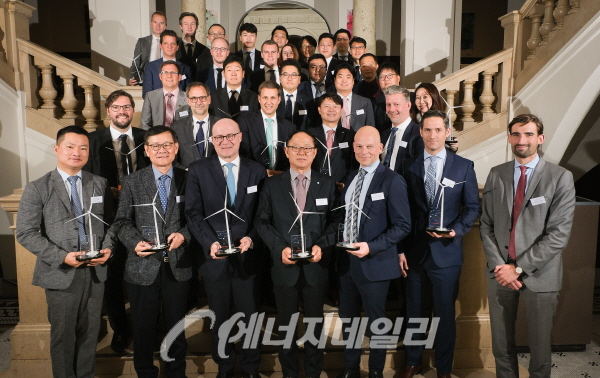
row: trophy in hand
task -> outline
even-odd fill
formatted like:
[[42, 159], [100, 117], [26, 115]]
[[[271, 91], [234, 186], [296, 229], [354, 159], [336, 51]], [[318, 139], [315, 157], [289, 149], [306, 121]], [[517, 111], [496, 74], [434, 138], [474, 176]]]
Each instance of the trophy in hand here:
[[225, 219], [226, 225], [226, 230], [222, 231], [217, 231], [217, 236], [220, 246], [219, 250], [214, 254], [218, 257], [221, 257], [233, 255], [241, 252], [241, 249], [232, 245], [232, 241], [231, 234], [229, 226], [228, 213], [234, 216], [244, 222], [244, 220], [239, 217], [227, 208], [227, 203], [228, 191], [226, 187], [225, 195], [224, 208], [212, 214], [205, 218], [205, 220], [219, 213], [224, 212]]

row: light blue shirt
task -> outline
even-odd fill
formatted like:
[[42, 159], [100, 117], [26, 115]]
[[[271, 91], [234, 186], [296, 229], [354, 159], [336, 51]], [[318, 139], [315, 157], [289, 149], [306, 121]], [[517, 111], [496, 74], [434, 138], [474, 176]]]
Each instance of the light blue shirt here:
[[[169, 177], [165, 180], [165, 184], [167, 193], [167, 197], [169, 197], [170, 193], [170, 189], [172, 180], [174, 175], [174, 171], [172, 165], [167, 173]], [[158, 190], [160, 183], [159, 178], [164, 174], [159, 171], [152, 164], [152, 169], [154, 174], [155, 182], [157, 190]]]
[[[374, 163], [369, 166], [365, 167], [360, 166], [359, 173], [361, 168], [367, 172], [364, 177], [360, 195], [359, 196], [359, 200], [358, 207], [362, 209], [363, 208], [367, 193], [371, 182], [374, 176], [376, 170], [380, 163], [378, 159]], [[359, 175], [357, 174], [352, 181], [349, 186], [345, 196], [345, 203], [349, 204], [351, 201], [355, 186]], [[346, 207], [346, 218], [350, 215], [352, 207], [354, 206], [350, 205]], [[358, 223], [357, 227], [360, 228], [360, 224], [361, 216], [358, 216]]]
[[[525, 191], [526, 192], [530, 181], [536, 167], [540, 159], [539, 155], [536, 154], [536, 157], [531, 161], [525, 165], [526, 169], [526, 178], [527, 176]], [[518, 184], [519, 179], [521, 175], [520, 167], [521, 165], [515, 158], [514, 163], [514, 178], [513, 195], [516, 196], [516, 191]]]
[[[442, 181], [443, 169], [444, 168], [447, 155], [446, 149], [444, 148], [436, 155], [438, 159], [435, 159], [436, 169], [436, 178], [437, 182], [435, 187], [436, 189], [435, 194], [439, 186]], [[427, 172], [432, 159], [428, 158], [434, 155], [429, 154], [425, 149], [424, 151], [424, 164], [425, 174], [424, 181], [426, 181], [426, 172]]]
[[[58, 168], [57, 169], [57, 170], [61, 177], [65, 185], [69, 197], [71, 200], [71, 185], [67, 178], [71, 177], [72, 176]], [[83, 209], [82, 183], [82, 175], [81, 170], [74, 176], [78, 176], [80, 179], [76, 182], [77, 189], [81, 203]]]

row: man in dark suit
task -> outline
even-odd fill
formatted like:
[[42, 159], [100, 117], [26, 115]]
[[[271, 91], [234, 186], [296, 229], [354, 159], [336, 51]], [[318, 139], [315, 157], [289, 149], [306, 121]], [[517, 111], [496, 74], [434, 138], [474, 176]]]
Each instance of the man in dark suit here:
[[359, 82], [354, 85], [353, 92], [370, 100], [374, 100], [375, 96], [379, 96], [380, 89], [377, 77], [377, 73], [378, 65], [377, 58], [374, 54], [368, 53], [364, 53], [359, 60], [360, 66], [360, 71], [362, 78]]
[[308, 60], [309, 81], [301, 82], [298, 87], [298, 91], [308, 98], [314, 99], [319, 97], [326, 92], [325, 79], [327, 71], [327, 65], [325, 57], [321, 54], [315, 54], [310, 56]]
[[223, 72], [223, 64], [230, 53], [228, 41], [222, 38], [215, 38], [212, 43], [210, 50], [210, 54], [212, 58], [212, 64], [208, 66], [203, 70], [197, 72], [196, 81], [205, 83], [212, 92], [224, 88], [226, 84]]
[[[450, 132], [448, 119], [442, 111], [428, 111], [423, 117], [420, 130], [424, 141], [424, 150], [417, 156], [405, 161], [402, 165], [402, 174], [407, 183], [411, 207], [412, 229], [410, 234], [399, 247], [402, 273], [407, 277], [407, 319], [422, 318], [422, 293], [427, 281], [431, 282], [435, 315], [439, 320], [435, 341], [435, 363], [438, 378], [450, 378], [451, 374], [456, 333], [455, 318], [455, 303], [458, 292], [458, 282], [463, 261], [462, 246], [462, 238], [471, 228], [480, 214], [478, 187], [472, 161], [463, 158], [445, 150], [445, 140]], [[421, 359], [424, 346], [406, 345], [407, 363], [401, 378], [411, 378], [421, 370]], [[450, 229], [450, 233], [438, 233], [425, 231], [427, 227], [444, 228]], [[444, 206], [443, 219], [429, 217], [436, 214], [442, 205]], [[415, 334], [421, 337], [425, 334]]]
[[244, 77], [243, 62], [241, 58], [235, 54], [227, 57], [223, 64], [226, 87], [216, 91], [211, 96], [211, 102], [210, 113], [218, 117], [237, 119], [238, 115], [251, 112], [257, 112], [260, 108], [256, 93], [243, 87], [242, 85]]
[[[336, 206], [337, 199], [334, 180], [310, 168], [316, 153], [315, 138], [303, 131], [296, 131], [287, 141], [286, 153], [290, 161], [290, 169], [281, 174], [268, 178], [260, 192], [259, 210], [254, 225], [270, 251], [273, 262], [271, 271], [280, 327], [289, 325], [293, 314], [299, 312], [299, 296], [303, 298], [304, 317], [323, 319], [324, 294], [327, 281], [328, 264], [335, 240], [336, 231], [341, 214], [340, 210], [332, 211]], [[284, 377], [299, 377], [299, 354], [295, 336], [291, 336], [291, 345], [280, 347], [279, 357]], [[305, 355], [305, 373], [307, 377], [319, 377], [323, 367], [323, 351], [312, 340], [304, 343]], [[320, 213], [303, 215], [302, 224], [305, 237], [305, 248], [312, 253], [312, 259], [301, 261], [291, 260], [292, 235], [300, 235], [300, 223], [294, 221], [298, 216], [298, 207], [301, 211]], [[318, 341], [321, 337], [323, 325], [321, 321], [314, 328], [312, 337]], [[281, 339], [287, 339], [287, 331], [280, 332]], [[295, 334], [295, 329], [288, 331]]]
[[362, 75], [360, 71], [360, 57], [366, 53], [366, 48], [367, 42], [363, 38], [354, 36], [351, 40], [349, 44], [350, 48], [350, 54], [352, 59], [347, 62], [351, 63], [355, 70], [355, 84], [359, 82], [359, 81], [363, 79]]
[[144, 79], [142, 85], [142, 96], [145, 96], [147, 92], [161, 88], [163, 87], [159, 77], [160, 69], [161, 64], [165, 61], [172, 60], [177, 62], [181, 69], [181, 79], [179, 83], [180, 90], [185, 91], [186, 88], [192, 81], [191, 71], [189, 67], [181, 62], [176, 60], [176, 54], [178, 47], [178, 41], [177, 34], [172, 30], [164, 30], [160, 36], [160, 46], [164, 58], [151, 61], [147, 64], [144, 73]]
[[153, 60], [160, 59], [162, 55], [160, 47], [160, 34], [167, 28], [167, 22], [166, 15], [160, 11], [156, 11], [152, 14], [150, 23], [152, 34], [147, 36], [139, 38], [134, 49], [134, 54], [132, 58], [133, 62], [130, 68], [130, 77], [128, 84], [132, 86], [139, 85], [140, 80], [144, 77], [144, 69], [147, 63]]
[[237, 54], [243, 58], [244, 64], [244, 69], [248, 76], [252, 72], [257, 71], [264, 68], [264, 62], [261, 55], [261, 52], [255, 48], [257, 36], [257, 27], [251, 23], [243, 23], [239, 29], [239, 38], [242, 43], [242, 49], [237, 51]]
[[289, 58], [281, 64], [280, 70], [282, 93], [282, 98], [277, 109], [277, 116], [285, 119], [295, 124], [297, 130], [306, 130], [308, 127], [308, 121], [309, 119], [307, 106], [312, 98], [307, 96], [299, 91], [298, 87], [300, 83], [300, 66], [298, 62]]
[[295, 125], [289, 121], [276, 115], [278, 105], [281, 100], [281, 94], [279, 85], [272, 81], [264, 81], [259, 88], [259, 93], [260, 113], [244, 112], [238, 119], [240, 127], [243, 137], [240, 152], [242, 156], [247, 157], [262, 164], [267, 170], [269, 176], [280, 173], [289, 167], [289, 163], [284, 150], [284, 142], [296, 129]]
[[[346, 237], [358, 250], [339, 251], [338, 260], [338, 271], [340, 275], [340, 297], [339, 314], [340, 318], [359, 318], [361, 311], [361, 301], [368, 318], [368, 328], [376, 320], [386, 317], [385, 306], [390, 280], [398, 278], [401, 274], [397, 249], [397, 245], [410, 231], [410, 211], [405, 182], [403, 178], [380, 163], [379, 156], [383, 147], [378, 131], [373, 126], [365, 126], [356, 133], [353, 146], [356, 158], [360, 165], [359, 170], [350, 174], [341, 193], [342, 205], [346, 205], [345, 230]], [[344, 357], [344, 367], [338, 378], [358, 378], [361, 349], [346, 345]], [[386, 350], [371, 348], [369, 358], [369, 378], [381, 378], [384, 366]], [[345, 341], [349, 336], [349, 324], [344, 324], [343, 328]]]
[[333, 85], [334, 77], [334, 73], [336, 68], [339, 63], [343, 63], [344, 62], [333, 58], [333, 54], [335, 43], [334, 36], [330, 33], [323, 33], [319, 36], [318, 43], [318, 49], [319, 53], [323, 55], [325, 59], [326, 63], [326, 71], [325, 82], [326, 88]]
[[398, 86], [388, 86], [385, 91], [387, 114], [390, 120], [392, 126], [386, 129], [381, 133], [384, 144], [384, 148], [381, 158], [383, 164], [396, 172], [400, 173], [402, 162], [423, 152], [423, 138], [421, 137], [419, 125], [413, 122], [410, 116], [411, 103], [409, 100], [409, 93], [406, 88]]
[[337, 185], [341, 186], [351, 169], [356, 168], [358, 164], [351, 149], [355, 134], [354, 130], [342, 128], [340, 123], [342, 104], [342, 100], [340, 96], [334, 93], [327, 93], [317, 99], [318, 107], [318, 111], [322, 120], [322, 126], [309, 129], [312, 134], [316, 137], [319, 143], [317, 143], [318, 151], [313, 163], [312, 168], [333, 178]]
[[[184, 247], [191, 241], [184, 214], [184, 206], [186, 170], [172, 166], [178, 149], [176, 134], [172, 129], [164, 126], [155, 126], [145, 133], [145, 150], [152, 164], [125, 177], [120, 199], [117, 221], [120, 227], [119, 238], [127, 249], [125, 279], [128, 283], [133, 329], [134, 353], [134, 366], [138, 377], [158, 377], [159, 369], [154, 364], [153, 353], [155, 342], [155, 330], [160, 311], [162, 306], [165, 329], [169, 330], [185, 316], [188, 296], [189, 281], [192, 275], [191, 252]], [[166, 363], [166, 376], [185, 377], [185, 360], [187, 345], [184, 333], [180, 333], [171, 345], [169, 355], [175, 361]], [[161, 251], [151, 251], [155, 241], [160, 244], [167, 243], [166, 249]], [[153, 237], [144, 229], [151, 228]], [[155, 233], [155, 223], [159, 229]]]
[[189, 86], [187, 94], [187, 102], [191, 109], [192, 114], [172, 124], [172, 128], [178, 134], [179, 148], [177, 156], [177, 161], [185, 167], [189, 167], [191, 163], [199, 159], [214, 155], [215, 152], [213, 144], [208, 140], [212, 135], [212, 127], [220, 118], [208, 114], [208, 110], [211, 102], [210, 91], [206, 85], [200, 82], [194, 82]]
[[359, 95], [352, 93], [354, 82], [354, 71], [350, 64], [343, 62], [336, 66], [334, 80], [335, 90], [342, 99], [344, 103], [342, 109], [342, 126], [346, 128], [350, 128], [355, 131], [366, 125], [374, 126], [375, 122], [372, 105], [370, 100]]
[[[186, 215], [191, 233], [202, 247], [203, 259], [200, 269], [208, 296], [208, 306], [216, 314], [216, 321], [212, 329], [212, 357], [219, 367], [218, 378], [231, 378], [235, 364], [235, 349], [233, 343], [227, 343], [225, 353], [228, 357], [219, 355], [218, 351], [220, 326], [232, 315], [232, 303], [238, 311], [244, 313], [246, 322], [257, 309], [255, 294], [255, 279], [262, 262], [260, 237], [253, 225], [258, 203], [259, 189], [267, 175], [262, 165], [238, 155], [242, 135], [238, 125], [231, 119], [223, 119], [213, 125], [213, 133], [214, 147], [217, 155], [190, 164], [186, 193]], [[244, 378], [259, 378], [258, 371], [259, 363], [259, 348], [241, 348], [240, 362]], [[218, 231], [227, 231], [225, 216], [229, 218], [229, 229], [232, 242], [241, 249], [241, 253], [226, 257], [215, 256], [220, 247]], [[211, 215], [223, 210], [226, 193], [228, 206], [240, 219], [225, 212], [212, 216]]]
[[568, 170], [546, 161], [538, 153], [538, 146], [544, 142], [543, 124], [539, 118], [532, 114], [522, 114], [515, 117], [508, 126], [508, 141], [516, 159], [495, 167], [490, 172], [483, 191], [483, 208], [480, 231], [487, 262], [485, 273], [488, 280], [487, 286], [492, 336], [492, 348], [495, 359], [497, 378], [517, 377], [519, 369], [515, 339], [515, 326], [520, 296], [526, 307], [531, 357], [528, 369], [531, 377], [550, 377], [552, 364], [551, 343], [551, 334], [563, 273], [562, 252], [569, 240], [575, 207], [575, 191], [572, 174]]
[[[392, 85], [399, 86], [401, 80], [400, 71], [397, 65], [391, 62], [384, 62], [379, 67], [377, 71], [377, 78], [380, 89], [373, 97], [372, 101], [375, 118], [375, 125], [381, 133], [390, 128], [392, 124], [386, 114], [386, 102], [384, 90]], [[416, 110], [415, 101], [415, 92], [410, 92], [411, 112], [412, 113]]]
[[[90, 133], [89, 137], [90, 145], [89, 150], [90, 158], [82, 169], [105, 178], [114, 193], [118, 197], [122, 177], [147, 166], [150, 162], [144, 155], [144, 149], [140, 148], [144, 140], [144, 130], [130, 126], [133, 116], [135, 103], [131, 95], [123, 90], [118, 90], [111, 93], [106, 99], [105, 106], [110, 119], [110, 124], [108, 128]], [[105, 285], [105, 303], [109, 321], [114, 333], [110, 347], [117, 353], [123, 353], [127, 345], [127, 338], [128, 330], [123, 283], [126, 255], [126, 251], [121, 243], [115, 243], [115, 252], [112, 260], [108, 267], [109, 272]]]
[[276, 42], [272, 40], [266, 40], [261, 47], [261, 56], [263, 60], [263, 68], [253, 72], [247, 72], [247, 81], [251, 90], [258, 93], [258, 89], [261, 83], [268, 80], [274, 81], [278, 84], [281, 83], [279, 74], [279, 70], [277, 65], [280, 54], [278, 46]]
[[[50, 327], [50, 354], [52, 365], [52, 376], [57, 377], [94, 377], [96, 347], [99, 334], [104, 282], [107, 275], [105, 264], [112, 255], [115, 241], [114, 233], [109, 230], [105, 237], [105, 225], [95, 217], [72, 219], [89, 210], [101, 218], [106, 213], [105, 221], [111, 222], [110, 216], [114, 214], [112, 195], [105, 179], [81, 170], [88, 159], [89, 143], [87, 133], [82, 127], [69, 126], [59, 130], [54, 148], [57, 159], [57, 168], [25, 186], [20, 204], [16, 227], [17, 241], [26, 249], [36, 255], [36, 261], [32, 284], [45, 289]], [[102, 257], [84, 262], [76, 259], [89, 244], [92, 233], [97, 236], [98, 246], [102, 245]]]
[[352, 59], [349, 53], [349, 42], [352, 37], [350, 32], [346, 29], [342, 28], [335, 32], [334, 36], [336, 48], [336, 52], [333, 56], [333, 58], [339, 60], [347, 62], [351, 62]]
[[191, 68], [191, 75], [190, 79], [193, 80], [196, 78], [196, 70], [198, 66], [207, 65], [208, 62], [197, 62], [200, 59], [208, 60], [208, 48], [195, 39], [198, 23], [198, 18], [195, 13], [189, 12], [183, 12], [179, 17], [179, 25], [182, 31], [182, 35], [177, 52], [177, 59], [186, 65]]

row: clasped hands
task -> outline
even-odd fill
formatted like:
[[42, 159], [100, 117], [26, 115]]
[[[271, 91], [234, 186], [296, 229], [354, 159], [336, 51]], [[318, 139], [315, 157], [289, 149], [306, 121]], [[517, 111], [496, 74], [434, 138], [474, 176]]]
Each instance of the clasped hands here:
[[[282, 254], [282, 262], [287, 265], [295, 264], [298, 261], [291, 260], [292, 254], [291, 247], [287, 247], [283, 249]], [[321, 260], [322, 256], [322, 251], [320, 247], [316, 245], [313, 245], [311, 251], [313, 258], [307, 260], [310, 262], [317, 262]]]
[[505, 264], [501, 265], [497, 265], [494, 270], [496, 281], [503, 286], [507, 287], [514, 290], [520, 290], [523, 285], [522, 281], [519, 279], [520, 275], [516, 271], [515, 265], [511, 264]]

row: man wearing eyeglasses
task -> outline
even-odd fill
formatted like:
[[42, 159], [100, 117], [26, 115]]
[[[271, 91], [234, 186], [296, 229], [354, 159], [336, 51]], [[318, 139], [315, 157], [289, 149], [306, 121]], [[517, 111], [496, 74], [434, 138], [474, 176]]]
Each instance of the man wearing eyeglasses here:
[[[318, 340], [322, 337], [324, 296], [327, 284], [328, 266], [336, 237], [336, 231], [342, 216], [341, 210], [332, 211], [337, 205], [335, 184], [332, 178], [310, 168], [316, 154], [316, 139], [305, 131], [296, 131], [287, 139], [285, 152], [290, 162], [290, 169], [281, 174], [267, 178], [260, 194], [259, 209], [255, 222], [255, 226], [270, 251], [273, 263], [271, 271], [278, 314], [278, 324], [282, 327], [291, 325], [292, 316], [299, 312], [299, 297], [303, 298], [304, 317], [322, 320], [313, 327], [312, 338]], [[292, 328], [280, 333], [281, 340], [291, 339], [291, 344], [280, 347], [279, 357], [284, 377], [298, 377], [300, 372], [298, 348], [295, 335], [289, 337], [288, 332], [295, 334], [296, 330]], [[319, 377], [323, 367], [323, 349], [318, 348], [318, 343], [308, 340], [304, 344], [304, 372], [307, 377]], [[311, 259], [299, 261], [292, 259], [292, 239], [295, 234], [300, 238], [301, 230], [299, 215], [301, 216], [302, 228], [305, 238], [305, 250], [312, 252]]]
[[[397, 65], [391, 62], [384, 62], [379, 67], [377, 71], [377, 78], [380, 89], [380, 91], [375, 94], [372, 101], [375, 118], [375, 125], [380, 132], [382, 133], [391, 127], [391, 122], [386, 113], [386, 101], [384, 93], [385, 89], [393, 85], [399, 86], [401, 81], [400, 71]], [[410, 92], [410, 100], [412, 108], [414, 108], [415, 98], [414, 92]]]
[[205, 83], [212, 92], [224, 88], [226, 84], [223, 69], [223, 63], [230, 53], [228, 40], [218, 37], [212, 41], [210, 52], [212, 59], [212, 65], [211, 65], [203, 70], [198, 72], [196, 80]]
[[[161, 308], [165, 324], [165, 329], [169, 330], [185, 316], [188, 298], [189, 282], [192, 275], [192, 251], [187, 246], [191, 239], [184, 214], [186, 171], [173, 165], [178, 149], [176, 133], [170, 128], [157, 125], [146, 132], [144, 149], [152, 164], [124, 178], [116, 221], [120, 226], [118, 237], [127, 249], [127, 258], [125, 276], [128, 286], [133, 328], [134, 366], [138, 377], [157, 377], [160, 369], [154, 365], [153, 351], [155, 343], [155, 331]], [[187, 343], [183, 332], [175, 340], [169, 350], [169, 355], [175, 361], [166, 363], [165, 375], [171, 377], [185, 377]], [[155, 241], [168, 244], [166, 249], [152, 250]]]
[[149, 92], [145, 95], [141, 118], [141, 128], [145, 130], [157, 125], [163, 125], [170, 127], [173, 122], [189, 115], [189, 107], [185, 100], [186, 95], [184, 90], [180, 90], [179, 85], [181, 77], [181, 70], [178, 64], [173, 61], [165, 61], [160, 66], [159, 77], [162, 83], [162, 87]]
[[367, 43], [363, 38], [354, 36], [349, 42], [350, 48], [350, 53], [352, 60], [348, 62], [354, 66], [355, 70], [355, 84], [362, 80], [362, 75], [360, 71], [360, 57], [366, 53], [366, 49]]
[[321, 54], [315, 54], [310, 56], [308, 60], [309, 81], [301, 82], [298, 87], [298, 91], [311, 99], [316, 99], [325, 93], [325, 81], [327, 65], [325, 57]]
[[208, 44], [212, 47], [212, 42], [213, 44], [214, 39], [218, 38], [227, 39], [227, 37], [226, 32], [223, 26], [219, 24], [212, 24], [209, 28], [208, 32], [207, 37]]
[[342, 28], [337, 31], [334, 35], [336, 46], [337, 51], [333, 56], [333, 58], [347, 62], [351, 62], [351, 57], [349, 54], [349, 42], [351, 38], [351, 33], [347, 30]]
[[305, 130], [308, 126], [308, 113], [307, 104], [312, 98], [298, 91], [301, 78], [300, 64], [296, 60], [288, 59], [283, 62], [280, 68], [280, 72], [282, 92], [282, 98], [277, 109], [277, 115], [295, 124], [297, 130]]
[[[236, 361], [236, 352], [233, 343], [226, 343], [224, 356], [218, 353], [220, 327], [232, 314], [232, 306], [245, 315], [244, 321], [248, 321], [251, 315], [257, 311], [257, 305], [255, 301], [255, 285], [256, 275], [264, 265], [260, 237], [254, 226], [254, 218], [257, 210], [259, 191], [266, 173], [262, 165], [239, 155], [240, 144], [243, 136], [237, 123], [229, 119], [221, 119], [213, 125], [213, 143], [216, 155], [196, 161], [190, 165], [186, 191], [186, 215], [191, 233], [201, 246], [203, 256], [200, 271], [203, 277], [207, 294], [209, 308], [216, 314], [216, 321], [211, 331], [212, 337], [212, 357], [219, 367], [217, 378], [231, 378]], [[244, 378], [259, 378], [259, 348], [241, 348], [240, 363]], [[240, 248], [242, 252], [226, 257], [215, 256], [223, 241], [219, 239], [219, 232], [228, 231], [233, 245]], [[225, 201], [227, 209], [233, 213], [223, 212]]]

